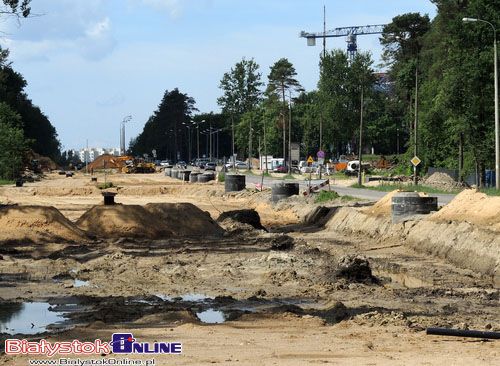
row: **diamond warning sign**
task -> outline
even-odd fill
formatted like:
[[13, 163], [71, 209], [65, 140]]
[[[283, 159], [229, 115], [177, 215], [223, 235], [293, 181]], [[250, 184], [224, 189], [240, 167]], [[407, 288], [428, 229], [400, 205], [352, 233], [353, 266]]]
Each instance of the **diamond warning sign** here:
[[416, 156], [415, 156], [410, 160], [412, 164], [416, 167], [417, 166], [421, 163], [421, 160]]

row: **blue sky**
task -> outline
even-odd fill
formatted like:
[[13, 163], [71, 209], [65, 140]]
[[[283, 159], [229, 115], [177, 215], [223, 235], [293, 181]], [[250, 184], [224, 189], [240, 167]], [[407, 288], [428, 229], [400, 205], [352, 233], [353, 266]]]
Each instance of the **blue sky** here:
[[[307, 90], [315, 89], [318, 79], [318, 65], [321, 42], [315, 47], [306, 47], [306, 40], [297, 36], [301, 30], [312, 32], [322, 31], [323, 5], [326, 5], [327, 29], [344, 26], [388, 23], [396, 15], [408, 12], [420, 12], [435, 16], [435, 6], [428, 0], [355, 0], [348, 1], [284, 0], [33, 0], [32, 12], [39, 15], [19, 22], [8, 20], [0, 23], [4, 35], [0, 39], [2, 47], [10, 49], [13, 67], [23, 74], [28, 83], [27, 92], [32, 101], [41, 108], [56, 128], [64, 149], [84, 147], [87, 138], [91, 147], [119, 147], [119, 123], [127, 115], [134, 117], [127, 128], [127, 140], [141, 131], [147, 119], [157, 107], [165, 91], [176, 88], [193, 97], [200, 112], [219, 111], [216, 100], [220, 93], [218, 86], [221, 78], [241, 57], [254, 58], [259, 65], [265, 82], [270, 66], [281, 57], [286, 57], [295, 65], [299, 80]], [[381, 49], [377, 36], [358, 36], [358, 49], [371, 52], [378, 65]], [[346, 48], [345, 38], [327, 40], [327, 48]]]

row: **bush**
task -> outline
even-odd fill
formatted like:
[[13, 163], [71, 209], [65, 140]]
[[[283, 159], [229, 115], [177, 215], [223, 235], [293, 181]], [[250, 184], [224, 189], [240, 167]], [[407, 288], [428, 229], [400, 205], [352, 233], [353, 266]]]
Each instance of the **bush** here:
[[107, 183], [102, 183], [97, 186], [100, 189], [105, 189], [114, 187], [113, 183], [111, 182], [105, 182]]
[[225, 182], [225, 173], [221, 172], [219, 172], [218, 176], [217, 180], [218, 178], [218, 182]]
[[336, 199], [340, 197], [338, 193], [334, 191], [320, 191], [320, 192], [316, 198], [315, 199], [315, 203], [321, 203], [330, 201]]

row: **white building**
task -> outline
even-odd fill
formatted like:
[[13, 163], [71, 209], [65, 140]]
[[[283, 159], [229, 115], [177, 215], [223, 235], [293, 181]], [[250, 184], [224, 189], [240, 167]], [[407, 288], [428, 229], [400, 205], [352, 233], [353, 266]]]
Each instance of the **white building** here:
[[119, 156], [120, 154], [120, 149], [118, 148], [86, 148], [79, 150], [78, 154], [81, 161], [84, 162], [92, 162], [98, 157], [105, 154], [111, 154], [109, 155]]

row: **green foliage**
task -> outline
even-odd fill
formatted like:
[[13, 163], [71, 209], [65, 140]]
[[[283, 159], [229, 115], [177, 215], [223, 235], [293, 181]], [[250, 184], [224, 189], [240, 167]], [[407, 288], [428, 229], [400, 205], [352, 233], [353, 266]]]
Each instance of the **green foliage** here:
[[0, 179], [0, 186], [3, 185], [10, 185], [15, 183], [15, 181], [14, 180], [10, 180]]
[[223, 95], [217, 99], [218, 104], [222, 107], [223, 111], [228, 114], [232, 114], [237, 117], [245, 113], [250, 111], [257, 105], [261, 98], [261, 93], [260, 89], [262, 82], [260, 81], [261, 75], [258, 71], [259, 65], [253, 59], [247, 60], [244, 58], [239, 62], [237, 62], [230, 72], [225, 73], [220, 83], [219, 88], [223, 91]]
[[329, 191], [323, 190], [319, 192], [319, 193], [315, 198], [314, 202], [317, 203], [322, 203], [330, 201], [336, 199], [340, 197], [338, 193], [334, 191]]
[[225, 175], [226, 177], [225, 173], [221, 172], [219, 172], [217, 178], [218, 176], [218, 182], [225, 182]]
[[107, 182], [105, 183], [101, 183], [97, 185], [98, 188], [102, 190], [102, 189], [106, 189], [114, 187], [113, 183], [111, 182]]
[[22, 167], [23, 161], [27, 148], [27, 142], [24, 137], [22, 127], [21, 117], [13, 111], [6, 103], [0, 103], [0, 178], [10, 180], [19, 177]]
[[55, 129], [46, 116], [42, 112], [39, 107], [35, 106], [25, 93], [24, 89], [27, 84], [22, 75], [12, 69], [10, 65], [7, 61], [8, 54], [8, 50], [0, 50], [0, 102], [4, 102], [21, 117], [19, 125], [22, 129], [25, 137], [31, 141], [31, 148], [38, 153], [56, 160], [60, 157], [60, 144], [57, 138], [57, 134]]
[[[180, 153], [180, 159], [188, 160], [190, 143], [193, 145], [193, 137], [196, 125], [191, 123], [191, 115], [194, 110], [194, 99], [176, 89], [165, 92], [162, 100], [156, 111], [149, 118], [140, 134], [135, 139], [131, 141], [130, 148], [133, 155], [139, 156], [145, 154], [151, 155], [154, 148], [157, 152], [157, 156], [162, 158], [165, 157], [177, 162], [177, 153]], [[191, 145], [191, 152], [195, 149]]]

